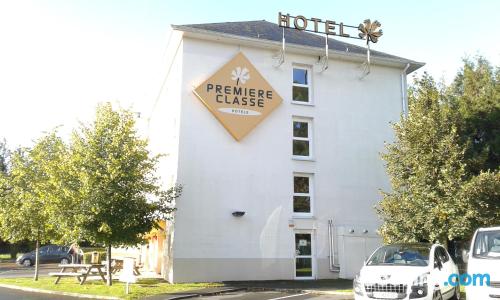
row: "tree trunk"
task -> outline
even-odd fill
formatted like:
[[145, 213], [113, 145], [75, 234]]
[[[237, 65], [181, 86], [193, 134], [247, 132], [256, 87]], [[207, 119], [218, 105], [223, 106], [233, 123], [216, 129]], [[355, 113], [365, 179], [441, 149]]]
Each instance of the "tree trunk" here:
[[11, 259], [16, 259], [17, 257], [18, 248], [18, 244], [16, 243], [11, 243], [10, 246], [10, 255]]
[[39, 240], [36, 241], [35, 258], [35, 271], [34, 280], [37, 281], [38, 281], [39, 273], [39, 249], [40, 247]]
[[111, 244], [108, 244], [107, 247], [107, 267], [106, 265], [107, 273], [107, 285], [110, 286], [112, 285], [112, 280], [111, 263]]
[[447, 236], [445, 236], [444, 238], [443, 236], [442, 246], [448, 251], [449, 251], [448, 246], [449, 246], [449, 242]]

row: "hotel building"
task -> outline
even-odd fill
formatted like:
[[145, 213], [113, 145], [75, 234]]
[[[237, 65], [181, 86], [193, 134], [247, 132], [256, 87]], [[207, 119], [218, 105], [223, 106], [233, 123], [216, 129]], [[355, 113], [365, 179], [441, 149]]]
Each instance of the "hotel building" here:
[[[167, 225], [165, 243], [161, 248], [163, 252], [162, 274], [171, 282], [300, 279], [353, 278], [366, 258], [382, 242], [377, 230], [381, 223], [373, 207], [381, 200], [380, 190], [391, 190], [380, 154], [384, 149], [384, 143], [394, 140], [390, 122], [396, 122], [407, 110], [406, 89], [406, 76], [424, 65], [419, 62], [371, 50], [371, 63], [369, 75], [362, 65], [366, 58], [366, 49], [334, 39], [328, 39], [328, 57], [325, 57], [325, 37], [314, 33], [282, 28], [268, 21], [251, 21], [173, 26], [166, 54], [165, 81], [149, 121], [148, 133], [153, 152], [166, 154], [161, 163], [159, 174], [167, 185], [178, 183], [184, 186], [183, 194], [176, 204], [175, 219]], [[283, 31], [286, 43], [283, 51]]]

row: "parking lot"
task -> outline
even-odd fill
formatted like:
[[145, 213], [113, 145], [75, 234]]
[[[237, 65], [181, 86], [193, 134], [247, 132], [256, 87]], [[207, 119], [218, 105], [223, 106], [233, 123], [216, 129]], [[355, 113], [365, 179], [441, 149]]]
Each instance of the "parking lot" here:
[[322, 300], [350, 300], [354, 298], [352, 296], [336, 295], [321, 295], [310, 293], [290, 293], [270, 291], [242, 291], [222, 295], [206, 297], [201, 297], [197, 299], [225, 300], [276, 300], [280, 299], [295, 300], [303, 300], [307, 299]]
[[[0, 263], [0, 278], [7, 278], [28, 277], [33, 276], [35, 270], [34, 266], [28, 267], [20, 266], [12, 262], [6, 263]], [[54, 272], [59, 271], [58, 264], [41, 264], [39, 271], [40, 276], [48, 275], [49, 272]]]

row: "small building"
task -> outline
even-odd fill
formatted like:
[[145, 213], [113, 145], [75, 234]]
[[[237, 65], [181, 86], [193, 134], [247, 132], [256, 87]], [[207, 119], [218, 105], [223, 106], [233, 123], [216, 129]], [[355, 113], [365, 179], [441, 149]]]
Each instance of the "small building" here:
[[[173, 26], [166, 54], [167, 59], [165, 83], [149, 120], [148, 134], [153, 152], [166, 154], [161, 163], [159, 173], [166, 186], [178, 183], [184, 186], [183, 194], [176, 204], [175, 220], [167, 224], [165, 244], [158, 249], [163, 249], [162, 273], [169, 282], [185, 282], [250, 280], [353, 278], [368, 255], [382, 243], [377, 232], [380, 222], [373, 207], [381, 200], [380, 190], [391, 190], [380, 154], [384, 149], [384, 143], [394, 140], [390, 122], [396, 122], [406, 111], [406, 76], [424, 64], [407, 59], [371, 50], [370, 74], [363, 73], [362, 65], [366, 58], [366, 49], [334, 39], [328, 39], [328, 56], [325, 63], [325, 37], [313, 33], [282, 28], [268, 21], [251, 21]], [[283, 33], [286, 41], [285, 52], [281, 51]]]
[[152, 229], [149, 233], [144, 236], [144, 243], [135, 247], [112, 247], [112, 257], [116, 259], [131, 258], [135, 258], [135, 264], [142, 269], [142, 271], [154, 274], [161, 274], [163, 269], [165, 268], [164, 261], [164, 250], [166, 234], [166, 222], [162, 220], [158, 222], [158, 228]]

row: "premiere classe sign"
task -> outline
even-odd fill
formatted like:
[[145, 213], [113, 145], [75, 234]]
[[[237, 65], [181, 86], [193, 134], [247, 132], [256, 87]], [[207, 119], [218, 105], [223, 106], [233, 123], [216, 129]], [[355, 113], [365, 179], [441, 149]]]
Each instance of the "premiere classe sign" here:
[[196, 87], [193, 92], [222, 124], [236, 140], [240, 140], [254, 128], [282, 102], [282, 99], [244, 55], [240, 52], [203, 83]]

